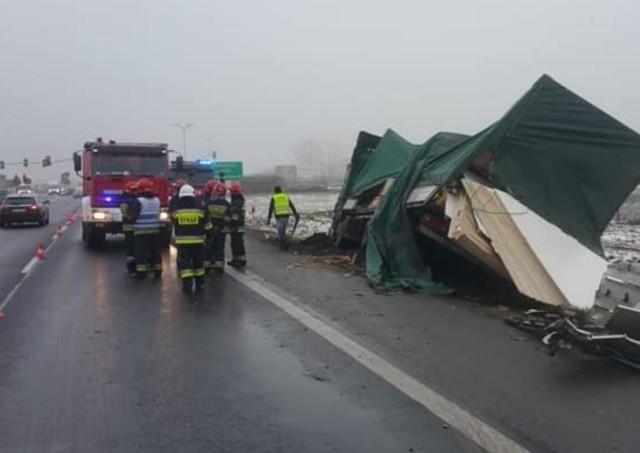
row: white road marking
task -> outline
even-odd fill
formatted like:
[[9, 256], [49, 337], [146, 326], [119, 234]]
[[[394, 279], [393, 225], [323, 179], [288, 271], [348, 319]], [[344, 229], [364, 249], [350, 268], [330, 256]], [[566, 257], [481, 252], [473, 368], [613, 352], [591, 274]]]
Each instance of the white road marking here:
[[456, 429], [477, 445], [489, 452], [502, 453], [527, 453], [528, 450], [491, 426], [476, 417], [445, 397], [358, 343], [325, 322], [305, 308], [293, 302], [297, 297], [286, 294], [279, 289], [272, 289], [265, 280], [248, 271], [242, 272], [229, 268], [227, 274], [271, 302], [286, 313], [339, 349], [421, 405], [452, 427]]
[[27, 274], [31, 271], [38, 261], [38, 258], [34, 256], [22, 270], [21, 273], [23, 274]]
[[[32, 273], [33, 269], [34, 269], [40, 261], [35, 255], [21, 271], [22, 277], [21, 279], [7, 295], [4, 299], [0, 304], [0, 311], [1, 313], [10, 302], [19, 289]], [[58, 241], [54, 240], [48, 244], [48, 245], [45, 249], [45, 255], [49, 253], [52, 248]], [[66, 231], [66, 226], [62, 228]], [[57, 239], [55, 235], [53, 236]]]
[[[62, 237], [58, 237], [58, 232], [56, 228], [56, 231], [52, 237], [51, 238], [52, 241], [55, 241], [61, 238]], [[68, 228], [68, 227], [66, 224], [60, 227], [60, 232], [63, 234]]]

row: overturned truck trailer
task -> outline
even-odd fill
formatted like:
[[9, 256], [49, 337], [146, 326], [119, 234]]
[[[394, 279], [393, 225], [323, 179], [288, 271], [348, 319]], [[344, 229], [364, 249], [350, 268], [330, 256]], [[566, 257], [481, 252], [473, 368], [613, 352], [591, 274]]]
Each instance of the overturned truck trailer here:
[[392, 186], [396, 176], [402, 171], [417, 149], [416, 145], [410, 143], [393, 131], [389, 130], [381, 137], [364, 132], [360, 132], [346, 175], [344, 184], [335, 206], [332, 233], [333, 240], [339, 245], [345, 247], [360, 246], [367, 225], [373, 214], [379, 207], [386, 193]]
[[600, 236], [620, 205], [640, 181], [640, 135], [545, 75], [498, 121], [472, 137], [442, 133], [416, 148], [368, 221], [365, 234], [367, 275], [374, 286], [381, 289], [404, 287], [435, 293], [449, 290], [439, 279], [440, 253], [458, 256], [458, 263], [468, 263], [514, 285], [522, 295], [553, 306], [589, 309], [606, 268]]

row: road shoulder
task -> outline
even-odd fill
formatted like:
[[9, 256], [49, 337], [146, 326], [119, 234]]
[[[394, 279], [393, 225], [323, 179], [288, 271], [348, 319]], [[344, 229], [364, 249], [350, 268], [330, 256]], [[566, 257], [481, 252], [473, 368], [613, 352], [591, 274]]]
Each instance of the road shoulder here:
[[[568, 354], [553, 358], [546, 355], [537, 341], [504, 324], [498, 308], [481, 306], [460, 297], [440, 297], [401, 293], [390, 295], [375, 294], [368, 286], [365, 279], [335, 266], [324, 264], [325, 260], [280, 251], [272, 244], [264, 241], [259, 234], [250, 233], [248, 237], [249, 269], [267, 281], [295, 296], [300, 303], [318, 313], [339, 329], [415, 378], [428, 385], [496, 428], [536, 450], [583, 451], [601, 451], [616, 447], [624, 450], [634, 444], [632, 432], [639, 427], [621, 415], [633, 409], [627, 395], [640, 389], [633, 372], [607, 361], [589, 359], [577, 354]], [[619, 423], [610, 437], [599, 434], [598, 426], [611, 425], [611, 415]], [[597, 388], [599, 394], [585, 397], [585, 388]], [[603, 413], [593, 413], [594, 403], [603, 408]]]

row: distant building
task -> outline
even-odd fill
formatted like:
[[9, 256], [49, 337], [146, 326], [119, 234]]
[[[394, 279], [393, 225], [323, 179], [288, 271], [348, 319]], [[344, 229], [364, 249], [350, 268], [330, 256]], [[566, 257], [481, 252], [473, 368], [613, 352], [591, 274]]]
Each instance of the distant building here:
[[275, 167], [275, 174], [283, 183], [287, 187], [292, 187], [296, 184], [297, 178], [297, 165], [280, 165]]

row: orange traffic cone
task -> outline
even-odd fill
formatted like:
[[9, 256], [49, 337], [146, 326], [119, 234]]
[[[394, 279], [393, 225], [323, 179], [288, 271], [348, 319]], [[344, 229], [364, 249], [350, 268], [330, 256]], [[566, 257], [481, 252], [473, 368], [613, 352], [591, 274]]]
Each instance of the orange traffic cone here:
[[39, 243], [37, 247], [36, 257], [37, 259], [42, 260], [46, 258], [46, 255], [43, 243]]

